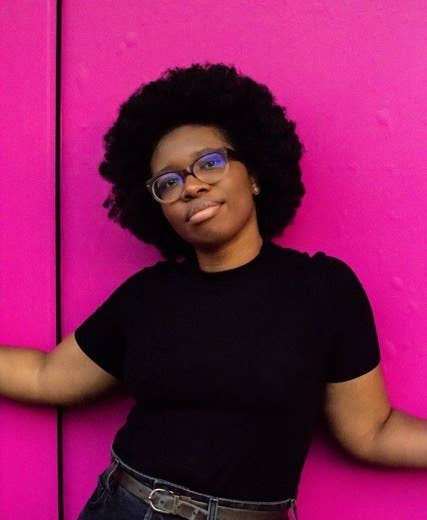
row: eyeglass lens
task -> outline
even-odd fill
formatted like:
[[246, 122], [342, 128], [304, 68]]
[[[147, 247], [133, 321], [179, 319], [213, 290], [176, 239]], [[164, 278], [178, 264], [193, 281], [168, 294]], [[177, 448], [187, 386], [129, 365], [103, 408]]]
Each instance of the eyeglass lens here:
[[[195, 176], [200, 180], [204, 182], [211, 183], [217, 182], [226, 170], [228, 163], [226, 155], [222, 152], [214, 152], [205, 155], [198, 160], [194, 165], [193, 171]], [[176, 200], [180, 197], [185, 181], [179, 173], [175, 172], [169, 172], [160, 176], [153, 184], [153, 189], [156, 196], [163, 201], [168, 202]]]

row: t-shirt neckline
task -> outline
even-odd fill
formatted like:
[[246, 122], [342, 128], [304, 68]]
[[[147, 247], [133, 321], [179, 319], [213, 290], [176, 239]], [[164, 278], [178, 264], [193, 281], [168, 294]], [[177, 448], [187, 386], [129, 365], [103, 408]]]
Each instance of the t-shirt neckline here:
[[257, 255], [247, 262], [239, 266], [232, 268], [219, 271], [205, 271], [201, 269], [198, 263], [197, 257], [195, 254], [185, 262], [186, 269], [189, 274], [197, 279], [212, 280], [228, 280], [241, 275], [242, 274], [253, 270], [259, 267], [268, 255], [268, 252], [274, 248], [274, 244], [270, 241], [264, 239], [260, 249], [257, 254]]

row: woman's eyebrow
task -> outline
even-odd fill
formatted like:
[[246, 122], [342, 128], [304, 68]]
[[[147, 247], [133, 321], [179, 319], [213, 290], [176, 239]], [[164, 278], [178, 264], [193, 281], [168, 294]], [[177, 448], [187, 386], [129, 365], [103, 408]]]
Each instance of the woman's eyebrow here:
[[[198, 150], [194, 152], [190, 155], [191, 159], [194, 160], [198, 158], [198, 157], [210, 152], [218, 150], [218, 149], [222, 147], [220, 145], [216, 147], [206, 147], [202, 149]], [[156, 175], [158, 175], [164, 172], [164, 171], [168, 171], [173, 170], [179, 168], [174, 166], [174, 164], [169, 164], [164, 167], [158, 171]]]

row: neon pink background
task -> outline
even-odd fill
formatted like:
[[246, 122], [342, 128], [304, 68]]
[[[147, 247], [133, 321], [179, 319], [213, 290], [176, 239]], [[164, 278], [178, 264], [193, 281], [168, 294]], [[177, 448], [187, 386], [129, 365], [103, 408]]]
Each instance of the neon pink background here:
[[[110, 188], [96, 172], [102, 156], [102, 136], [117, 115], [118, 106], [142, 83], [154, 79], [168, 67], [206, 61], [232, 63], [244, 73], [269, 86], [280, 103], [286, 106], [307, 151], [301, 165], [307, 193], [295, 221], [276, 242], [312, 253], [321, 250], [347, 261], [358, 275], [371, 301], [381, 346], [383, 371], [391, 404], [414, 415], [427, 418], [426, 377], [427, 372], [426, 309], [426, 167], [427, 109], [425, 44], [426, 38], [427, 6], [419, 0], [365, 1], [256, 2], [158, 1], [87, 2], [76, 0], [64, 3], [63, 13], [61, 206], [63, 335], [69, 334], [126, 276], [160, 259], [159, 253], [109, 221], [101, 205]], [[54, 342], [54, 175], [52, 159], [54, 24], [51, 2], [38, 2], [19, 8], [2, 8], [10, 32], [2, 35], [2, 69], [8, 72], [5, 91], [7, 132], [2, 132], [1, 220], [2, 302], [0, 343], [52, 349]], [[362, 519], [425, 520], [427, 470], [365, 467], [341, 452], [332, 441], [316, 435], [303, 471], [298, 498], [300, 520]], [[56, 518], [54, 409], [33, 407], [1, 399], [0, 508], [2, 519], [26, 518], [23, 508], [35, 519]], [[119, 396], [91, 405], [66, 409], [64, 423], [64, 453], [65, 519], [75, 519], [94, 488], [97, 475], [106, 467], [114, 434], [123, 423], [133, 402], [129, 397]], [[29, 501], [23, 502], [20, 483], [36, 482]], [[16, 430], [30, 434], [16, 436]]]
[[[27, 2], [24, 10], [18, 1], [0, 4], [0, 63], [2, 79], [0, 83], [1, 114], [0, 153], [0, 344], [37, 348], [47, 351], [55, 345], [54, 161], [55, 2]], [[0, 397], [0, 516], [1, 520], [24, 519], [57, 519], [57, 481], [56, 408], [20, 403]]]

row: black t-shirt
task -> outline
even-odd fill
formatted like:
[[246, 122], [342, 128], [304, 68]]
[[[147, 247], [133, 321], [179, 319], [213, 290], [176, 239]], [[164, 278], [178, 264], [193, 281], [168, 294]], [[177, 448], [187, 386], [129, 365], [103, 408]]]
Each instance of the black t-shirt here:
[[137, 401], [114, 438], [113, 449], [127, 464], [148, 475], [177, 483], [203, 493], [232, 499], [272, 501], [296, 497], [300, 475], [316, 423], [321, 417], [325, 383], [349, 380], [372, 370], [380, 362], [380, 350], [372, 310], [364, 289], [352, 269], [342, 260], [319, 251], [313, 255], [265, 241], [257, 256], [240, 267], [218, 272], [202, 272], [196, 260], [177, 262], [162, 260], [137, 272], [120, 285], [75, 331], [76, 340], [83, 351], [96, 363], [121, 381]]

